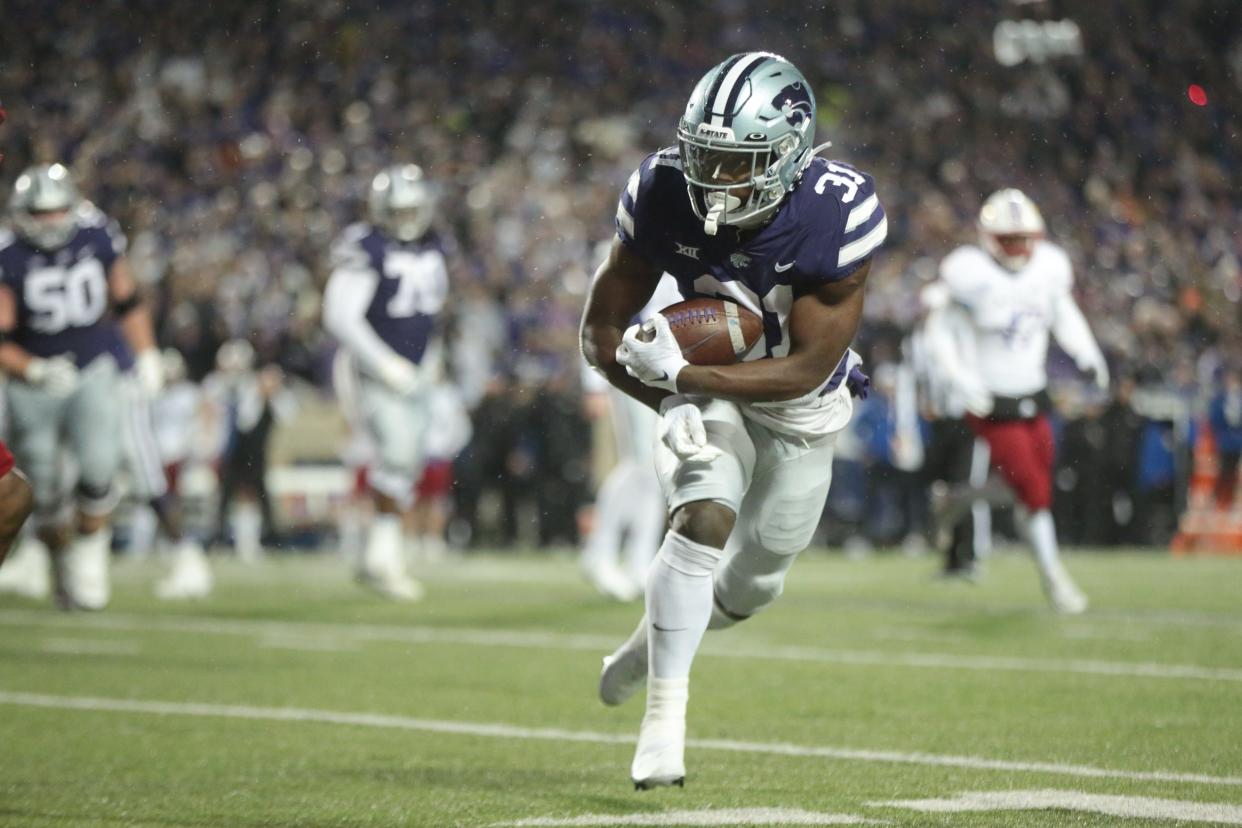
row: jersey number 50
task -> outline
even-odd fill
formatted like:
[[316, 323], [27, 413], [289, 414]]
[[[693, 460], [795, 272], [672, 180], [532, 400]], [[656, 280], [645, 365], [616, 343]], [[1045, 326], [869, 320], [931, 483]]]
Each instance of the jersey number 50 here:
[[107, 278], [101, 262], [93, 257], [78, 262], [68, 268], [54, 267], [31, 271], [25, 279], [24, 301], [32, 315], [30, 322], [32, 329], [47, 334], [58, 333], [70, 327], [86, 327], [100, 320], [107, 305]]

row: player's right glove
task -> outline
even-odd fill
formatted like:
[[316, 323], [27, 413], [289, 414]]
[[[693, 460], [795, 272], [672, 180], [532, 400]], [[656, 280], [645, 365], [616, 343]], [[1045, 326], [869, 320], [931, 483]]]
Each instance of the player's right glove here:
[[979, 417], [985, 417], [992, 413], [994, 402], [992, 394], [980, 380], [971, 374], [959, 373], [954, 379], [953, 386], [956, 393], [968, 412]]
[[78, 371], [73, 360], [64, 356], [47, 358], [32, 357], [27, 365], [24, 376], [27, 382], [39, 386], [55, 397], [63, 398], [69, 396], [76, 389], [78, 380]]
[[380, 378], [390, 389], [399, 394], [407, 396], [413, 394], [421, 385], [421, 376], [418, 366], [404, 358], [397, 356], [385, 361], [379, 367]]
[[661, 420], [659, 430], [660, 440], [681, 460], [689, 460], [697, 462], [708, 462], [720, 456], [722, 452], [716, 447], [708, 443], [701, 410], [682, 395], [670, 395], [661, 402], [660, 408]]

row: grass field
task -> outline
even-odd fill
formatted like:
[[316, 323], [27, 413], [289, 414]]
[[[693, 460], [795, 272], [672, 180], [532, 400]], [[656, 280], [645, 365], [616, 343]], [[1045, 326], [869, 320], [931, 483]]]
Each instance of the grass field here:
[[811, 552], [794, 568], [785, 596], [767, 613], [731, 631], [709, 634], [691, 682], [687, 787], [633, 792], [627, 773], [642, 703], [606, 709], [594, 697], [600, 657], [628, 634], [642, 609], [606, 603], [579, 580], [572, 560], [562, 556], [481, 556], [424, 571], [430, 598], [410, 607], [382, 603], [355, 589], [335, 558], [281, 558], [252, 567], [223, 561], [216, 596], [203, 603], [169, 606], [150, 598], [155, 564], [119, 564], [113, 607], [100, 615], [64, 615], [23, 599], [0, 595], [0, 825], [224, 828], [362, 826], [849, 824], [1008, 826], [1223, 824], [1242, 824], [1242, 561], [1135, 554], [1078, 555], [1069, 564], [1094, 603], [1084, 618], [1059, 618], [1046, 611], [1029, 561], [1000, 555], [978, 586], [933, 582], [933, 561], [881, 556], [857, 562]]

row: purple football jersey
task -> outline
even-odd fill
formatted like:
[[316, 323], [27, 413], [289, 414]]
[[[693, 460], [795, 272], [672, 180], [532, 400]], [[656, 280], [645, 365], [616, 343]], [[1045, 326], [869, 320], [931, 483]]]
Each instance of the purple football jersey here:
[[126, 241], [116, 224], [92, 206], [85, 205], [77, 210], [76, 229], [67, 243], [57, 250], [47, 251], [40, 249], [8, 230], [0, 231], [0, 280], [13, 291], [17, 305], [17, 326], [11, 340], [38, 358], [70, 355], [81, 368], [111, 349], [114, 323], [109, 313], [109, 281], [113, 264], [126, 250]]
[[400, 242], [389, 238], [370, 224], [358, 223], [346, 228], [333, 246], [332, 265], [334, 269], [369, 270], [379, 277], [377, 288], [366, 313], [366, 319], [381, 339], [398, 354], [416, 364], [420, 363], [435, 330], [437, 318], [443, 308], [447, 293], [448, 281], [446, 253], [451, 247], [451, 241], [431, 232], [415, 242]]
[[[691, 206], [677, 148], [668, 148], [648, 156], [630, 178], [620, 199], [616, 217], [617, 232], [622, 241], [646, 260], [674, 276], [684, 297], [716, 297], [738, 302], [763, 317], [764, 339], [746, 359], [787, 356], [790, 347], [788, 322], [794, 299], [822, 284], [842, 280], [862, 266], [886, 238], [887, 222], [872, 177], [843, 162], [815, 158], [767, 225], [745, 236], [734, 227], [722, 226], [717, 236], [708, 235]], [[835, 389], [847, 377], [848, 352], [823, 390]]]

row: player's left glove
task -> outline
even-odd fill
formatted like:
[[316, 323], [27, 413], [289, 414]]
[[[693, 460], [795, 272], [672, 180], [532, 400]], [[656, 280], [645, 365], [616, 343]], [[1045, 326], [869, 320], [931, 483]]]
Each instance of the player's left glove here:
[[[628, 374], [648, 386], [677, 393], [676, 377], [688, 363], [682, 355], [680, 345], [672, 332], [667, 319], [662, 314], [656, 314], [649, 322], [642, 325], [634, 325], [627, 329], [616, 351], [617, 362], [625, 367]], [[648, 332], [653, 335], [649, 341], [639, 340], [640, 331]]]
[[136, 355], [134, 368], [139, 387], [148, 398], [153, 398], [161, 391], [164, 385], [164, 373], [161, 355], [157, 348], [149, 348]]

